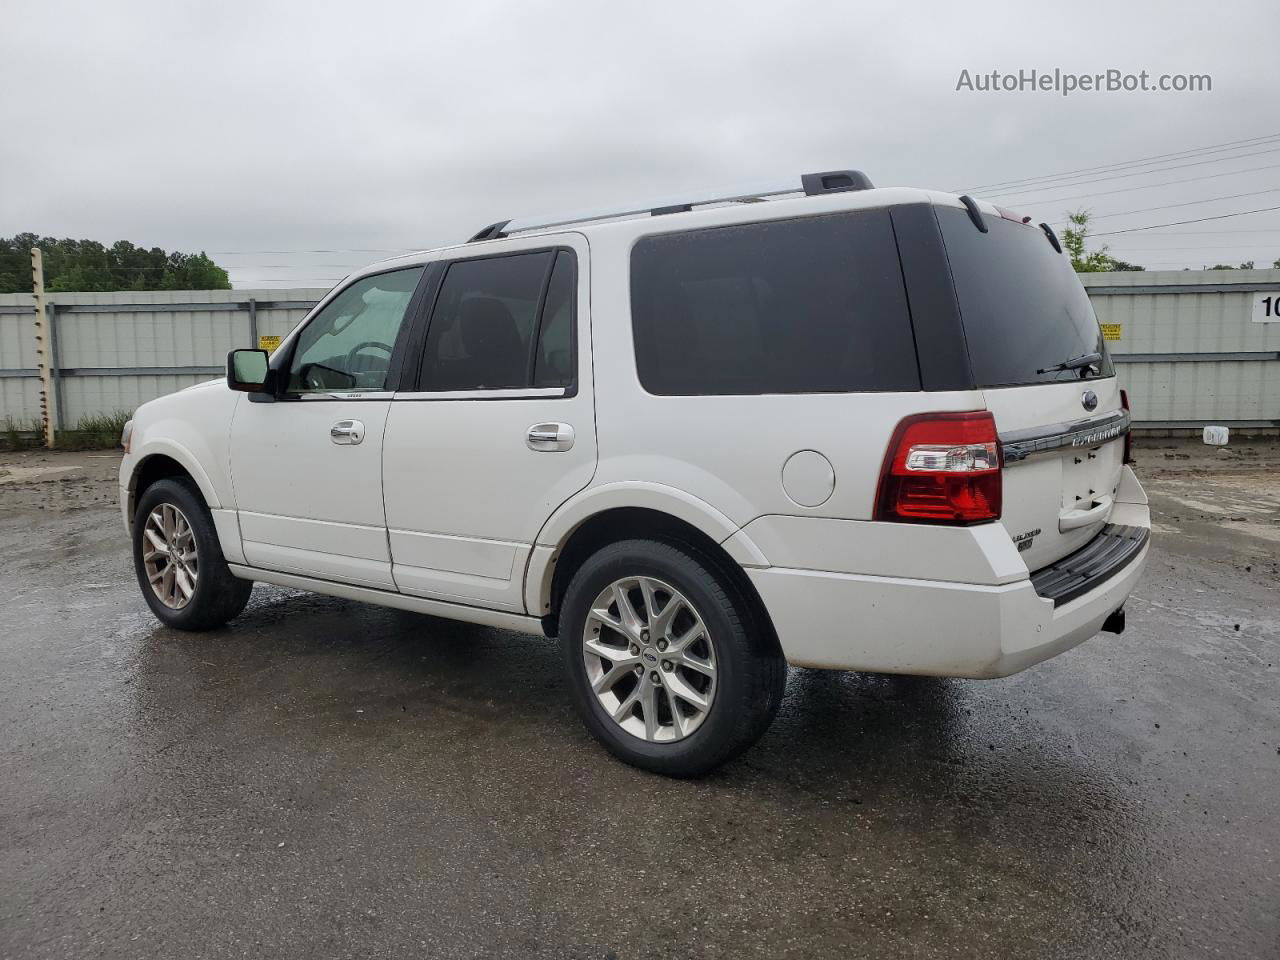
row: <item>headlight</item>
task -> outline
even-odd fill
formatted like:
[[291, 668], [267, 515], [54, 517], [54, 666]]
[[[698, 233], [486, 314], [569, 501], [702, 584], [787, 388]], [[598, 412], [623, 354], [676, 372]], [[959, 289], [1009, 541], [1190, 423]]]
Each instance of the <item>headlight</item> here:
[[122, 431], [121, 440], [121, 445], [127, 455], [130, 451], [131, 439], [133, 427], [133, 421], [129, 420], [125, 424]]

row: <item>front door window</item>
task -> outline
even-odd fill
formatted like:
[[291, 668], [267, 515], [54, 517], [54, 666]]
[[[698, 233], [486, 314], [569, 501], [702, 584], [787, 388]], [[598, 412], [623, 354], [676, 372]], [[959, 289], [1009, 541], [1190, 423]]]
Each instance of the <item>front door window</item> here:
[[394, 348], [410, 301], [425, 268], [416, 267], [368, 276], [352, 283], [310, 320], [298, 337], [290, 365], [287, 390], [291, 393], [358, 392], [382, 391], [388, 389], [386, 381]]

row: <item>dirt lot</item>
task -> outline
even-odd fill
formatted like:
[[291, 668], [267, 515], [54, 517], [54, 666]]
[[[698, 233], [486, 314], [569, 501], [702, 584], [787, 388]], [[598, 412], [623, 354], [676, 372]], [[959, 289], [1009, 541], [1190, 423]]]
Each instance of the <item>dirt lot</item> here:
[[782, 714], [758, 747], [701, 782], [669, 782], [617, 764], [596, 748], [571, 714], [551, 641], [259, 586], [245, 615], [218, 633], [194, 637], [159, 628], [138, 596], [116, 506], [112, 454], [0, 455], [0, 957], [850, 957], [1280, 957], [1280, 446], [1142, 441], [1137, 453], [1156, 515], [1155, 551], [1121, 637], [1105, 636], [1014, 678], [986, 682], [914, 680], [793, 670]]

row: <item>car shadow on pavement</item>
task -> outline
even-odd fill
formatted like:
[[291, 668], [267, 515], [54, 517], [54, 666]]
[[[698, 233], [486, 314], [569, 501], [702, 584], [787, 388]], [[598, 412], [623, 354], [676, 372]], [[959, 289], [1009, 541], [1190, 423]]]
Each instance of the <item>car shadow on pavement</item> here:
[[[1036, 686], [792, 670], [784, 704], [770, 732], [741, 757], [699, 780], [671, 780], [633, 769], [612, 758], [587, 735], [570, 706], [554, 641], [326, 598], [261, 590], [248, 611], [223, 630], [195, 636], [152, 627], [140, 640], [130, 733], [112, 759], [131, 795], [146, 795], [150, 817], [174, 831], [283, 832], [307, 869], [412, 874], [441, 890], [485, 889], [497, 873], [525, 880], [503, 889], [535, 898], [538, 913], [567, 919], [618, 879], [613, 865], [620, 859], [654, 878], [634, 909], [661, 917], [675, 892], [736, 877], [733, 890], [767, 889], [786, 876], [820, 901], [846, 886], [898, 875], [908, 863], [922, 898], [961, 898], [979, 912], [988, 894], [971, 880], [975, 871], [1000, 878], [1002, 892], [1051, 931], [1062, 924], [1052, 897], [1069, 885], [1094, 915], [1156, 895], [1138, 882], [1168, 865], [1168, 831], [1107, 767], [1080, 751], [1070, 730], [1047, 729], [1034, 716]], [[559, 879], [552, 888], [535, 881], [549, 871]]]
[[[573, 712], [564, 685], [559, 645], [554, 640], [308, 594], [259, 589], [249, 609], [228, 627], [202, 636], [155, 629], [145, 641], [142, 665], [151, 713], [180, 718], [194, 711], [234, 709], [248, 723], [268, 712], [315, 724], [360, 722], [346, 733], [375, 744], [381, 734], [460, 741], [459, 749], [499, 754], [515, 741], [557, 744], [604, 776], [656, 779], [615, 762], [589, 739]], [[815, 801], [846, 798], [852, 801], [919, 804], [985, 799], [1020, 804], [1028, 816], [1079, 818], [1122, 806], [1115, 783], [1092, 772], [1071, 731], [1042, 728], [1032, 712], [1034, 685], [791, 669], [784, 704], [765, 738], [739, 758], [698, 782], [716, 791], [773, 783], [777, 789]]]

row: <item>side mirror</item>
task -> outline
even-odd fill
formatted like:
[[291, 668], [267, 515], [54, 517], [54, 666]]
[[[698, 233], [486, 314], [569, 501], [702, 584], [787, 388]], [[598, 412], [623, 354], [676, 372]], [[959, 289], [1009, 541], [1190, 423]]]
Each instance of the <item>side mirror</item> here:
[[237, 349], [229, 352], [227, 358], [227, 384], [230, 389], [250, 393], [272, 393], [274, 388], [274, 372], [270, 368], [268, 351], [256, 349]]

